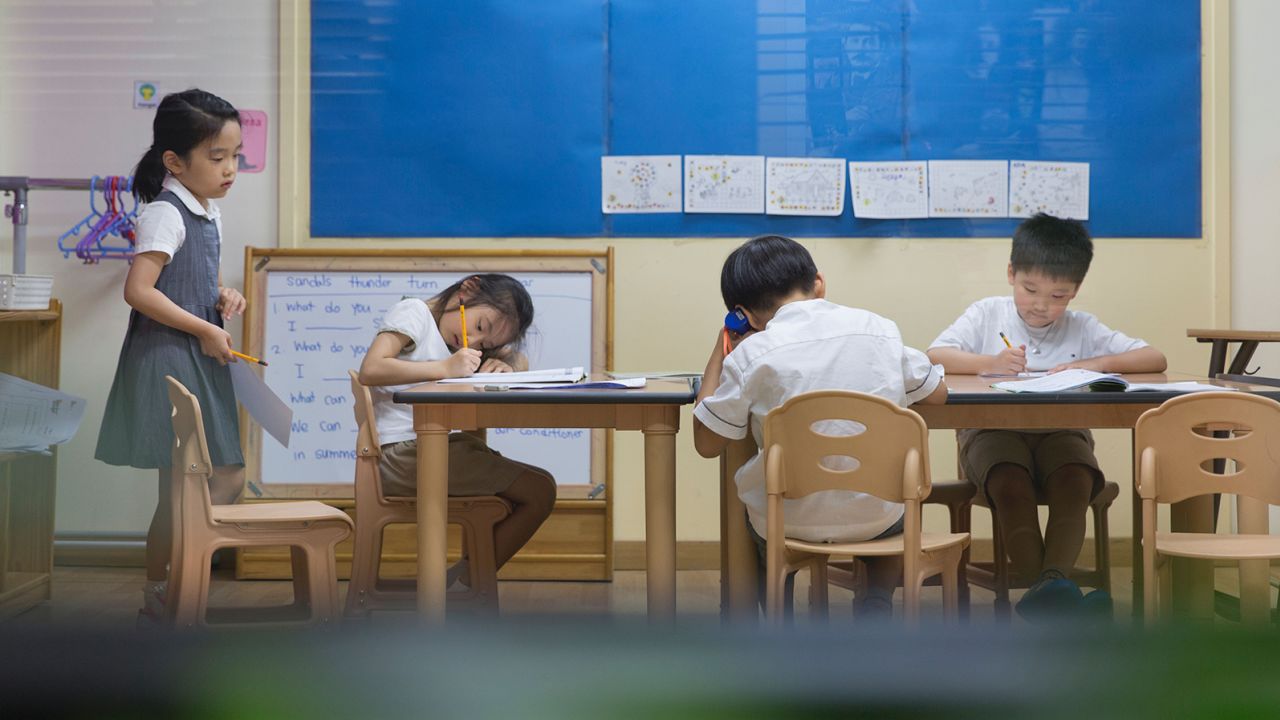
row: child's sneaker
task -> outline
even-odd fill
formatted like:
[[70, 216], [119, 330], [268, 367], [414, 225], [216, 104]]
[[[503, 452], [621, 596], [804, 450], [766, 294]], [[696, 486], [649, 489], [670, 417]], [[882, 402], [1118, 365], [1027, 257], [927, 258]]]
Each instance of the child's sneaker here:
[[1079, 605], [1079, 612], [1088, 619], [1109, 620], [1113, 618], [1113, 600], [1107, 591], [1100, 589], [1096, 589], [1084, 595]]
[[163, 627], [164, 623], [167, 582], [159, 582], [149, 581], [144, 584], [143, 591], [143, 607], [138, 611], [137, 622], [137, 628], [141, 630], [151, 630]]
[[863, 622], [883, 623], [891, 621], [893, 616], [893, 606], [892, 595], [869, 589], [862, 597], [855, 598], [853, 602], [853, 615], [856, 621]]
[[1082, 594], [1077, 584], [1057, 570], [1049, 570], [1042, 573], [1039, 578], [1017, 603], [1016, 608], [1019, 615], [1029, 621], [1041, 621], [1063, 616], [1079, 607], [1082, 598]]

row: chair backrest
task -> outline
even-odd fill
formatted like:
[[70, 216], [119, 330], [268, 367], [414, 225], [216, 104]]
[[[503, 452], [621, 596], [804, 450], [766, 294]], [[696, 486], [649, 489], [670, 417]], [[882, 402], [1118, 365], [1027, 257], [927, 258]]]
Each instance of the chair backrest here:
[[357, 456], [363, 457], [372, 456], [380, 456], [380, 443], [376, 424], [372, 398], [369, 388], [359, 382], [358, 373], [353, 370], [348, 370], [354, 402], [354, 412], [358, 430], [357, 451]]
[[349, 370], [357, 432], [354, 489], [357, 514], [363, 508], [372, 509], [370, 503], [381, 505], [386, 502], [382, 489], [380, 471], [381, 450], [374, 409], [372, 395], [368, 387], [359, 382], [358, 373], [353, 370]]
[[199, 400], [188, 389], [172, 376], [166, 375], [167, 391], [173, 408], [172, 421], [174, 440], [171, 457], [172, 483], [170, 494], [175, 543], [180, 540], [187, 523], [202, 517], [205, 523], [212, 526], [212, 504], [207, 484], [213, 468], [207, 442]]
[[[1136, 452], [1139, 457], [1139, 495], [1160, 503], [1175, 503], [1189, 498], [1213, 493], [1234, 494], [1254, 498], [1273, 505], [1280, 504], [1280, 402], [1243, 392], [1206, 392], [1180, 396], [1144, 413], [1135, 425]], [[1234, 469], [1229, 464], [1222, 474], [1213, 472], [1214, 459], [1234, 460]], [[1229, 435], [1225, 437], [1214, 437], [1215, 432]]]
[[791, 499], [826, 490], [849, 490], [866, 493], [894, 502], [919, 501], [928, 495], [931, 488], [928, 464], [928, 429], [920, 415], [878, 396], [846, 390], [828, 390], [799, 394], [769, 413], [764, 422], [764, 445], [767, 492]]

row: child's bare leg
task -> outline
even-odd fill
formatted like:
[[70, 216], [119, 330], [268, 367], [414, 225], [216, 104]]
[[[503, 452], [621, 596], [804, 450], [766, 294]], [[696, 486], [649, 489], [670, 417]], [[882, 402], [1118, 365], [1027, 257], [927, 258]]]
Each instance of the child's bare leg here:
[[215, 467], [209, 481], [209, 487], [211, 503], [215, 505], [221, 505], [234, 504], [239, 498], [242, 492], [244, 484], [244, 467], [240, 465]]
[[1055, 471], [1046, 478], [1045, 494], [1049, 510], [1049, 516], [1044, 535], [1043, 570], [1056, 570], [1068, 577], [1081, 551], [1085, 534], [1086, 514], [1094, 485], [1094, 476], [1090, 467], [1079, 464], [1067, 464]]
[[170, 468], [160, 468], [158, 472], [158, 502], [148, 532], [145, 549], [146, 575], [148, 582], [165, 582], [172, 541], [172, 525], [170, 501]]
[[1033, 580], [1038, 577], [1043, 568], [1045, 548], [1040, 532], [1035, 492], [1031, 477], [1023, 467], [1010, 463], [1000, 463], [990, 470], [986, 484], [986, 491], [994, 507], [1006, 550], [1014, 569], [1021, 577]]
[[512, 504], [513, 510], [511, 515], [496, 526], [494, 532], [496, 563], [500, 569], [532, 536], [551, 513], [556, 499], [556, 487], [554, 479], [550, 476], [530, 468], [521, 473], [513, 482], [510, 487], [498, 495]]

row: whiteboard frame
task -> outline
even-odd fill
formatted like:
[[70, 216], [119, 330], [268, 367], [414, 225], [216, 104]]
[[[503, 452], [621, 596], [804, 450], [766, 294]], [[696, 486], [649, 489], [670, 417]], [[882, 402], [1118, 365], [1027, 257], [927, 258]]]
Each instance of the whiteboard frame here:
[[[592, 277], [592, 320], [591, 372], [601, 373], [613, 368], [614, 251], [611, 246], [602, 251], [532, 250], [330, 249], [259, 248], [245, 247], [244, 292], [247, 302], [241, 345], [251, 355], [262, 358], [266, 342], [267, 272], [507, 272], [590, 272]], [[241, 407], [240, 429], [245, 461], [245, 497], [260, 499], [352, 499], [352, 484], [269, 483], [262, 480], [263, 429]], [[590, 485], [559, 485], [558, 490], [560, 499], [586, 499], [592, 487], [604, 484], [603, 502], [611, 506], [613, 440], [612, 431], [591, 430]], [[349, 414], [351, 408], [342, 408], [343, 415]]]

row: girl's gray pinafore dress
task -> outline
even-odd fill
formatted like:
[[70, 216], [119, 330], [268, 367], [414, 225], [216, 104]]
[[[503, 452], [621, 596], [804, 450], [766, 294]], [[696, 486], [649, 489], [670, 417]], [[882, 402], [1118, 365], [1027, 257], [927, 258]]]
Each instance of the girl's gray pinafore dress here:
[[[213, 466], [243, 465], [236, 402], [229, 369], [202, 353], [197, 337], [157, 322], [133, 309], [106, 407], [94, 457], [109, 464], [145, 468], [170, 467], [173, 440], [172, 409], [164, 376], [170, 374], [198, 398]], [[155, 287], [181, 308], [222, 328], [222, 317], [217, 313], [220, 242], [215, 221], [193, 214], [174, 193], [165, 190], [152, 202], [168, 202], [178, 209], [185, 226], [185, 241], [159, 275]]]

